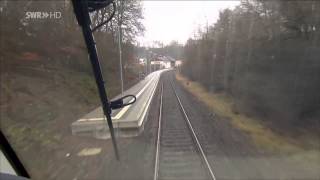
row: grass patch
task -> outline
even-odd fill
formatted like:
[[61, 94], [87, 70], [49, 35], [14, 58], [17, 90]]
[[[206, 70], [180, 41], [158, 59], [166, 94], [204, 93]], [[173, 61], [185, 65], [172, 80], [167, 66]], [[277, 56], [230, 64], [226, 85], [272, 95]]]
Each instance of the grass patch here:
[[[261, 123], [262, 121], [258, 119], [246, 116], [246, 115], [235, 112], [232, 98], [222, 93], [211, 93], [206, 90], [202, 85], [196, 82], [188, 80], [188, 79], [177, 73], [176, 76], [177, 80], [192, 94], [205, 104], [213, 111], [219, 116], [224, 117], [231, 120], [231, 124], [235, 127], [247, 133], [252, 139], [254, 143], [257, 147], [262, 148], [270, 152], [277, 153], [297, 153], [301, 154], [305, 149], [297, 139], [290, 137], [284, 136], [276, 133]], [[302, 158], [306, 158], [315, 160], [317, 159], [319, 160], [320, 155], [319, 151], [315, 154], [313, 150], [311, 154], [304, 154]]]
[[5, 133], [9, 136], [9, 138], [12, 142], [19, 150], [28, 151], [32, 146], [36, 145], [47, 150], [56, 150], [59, 146], [59, 144], [61, 139], [61, 135], [57, 134], [49, 133], [51, 132], [44, 130], [46, 129], [40, 129], [27, 124], [21, 123], [13, 123], [12, 125], [8, 127]]

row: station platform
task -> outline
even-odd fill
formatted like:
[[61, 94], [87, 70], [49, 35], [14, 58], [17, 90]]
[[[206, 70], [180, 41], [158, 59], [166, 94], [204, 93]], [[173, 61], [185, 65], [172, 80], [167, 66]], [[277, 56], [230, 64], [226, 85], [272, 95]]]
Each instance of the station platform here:
[[[135, 103], [133, 104], [117, 110], [113, 110], [112, 114], [111, 114], [116, 136], [123, 137], [130, 137], [139, 135], [143, 131], [144, 127], [144, 123], [148, 113], [148, 110], [156, 89], [162, 72], [166, 71], [166, 69], [152, 72], [141, 81], [123, 93], [123, 96], [131, 94], [135, 95], [137, 99]], [[100, 139], [106, 139], [110, 138], [109, 128], [108, 127], [107, 122], [103, 114], [102, 108], [101, 106], [90, 112], [83, 117], [76, 121], [71, 124], [71, 130], [73, 135], [88, 136]], [[111, 100], [119, 99], [121, 96], [120, 94]], [[130, 102], [130, 99], [125, 100]]]

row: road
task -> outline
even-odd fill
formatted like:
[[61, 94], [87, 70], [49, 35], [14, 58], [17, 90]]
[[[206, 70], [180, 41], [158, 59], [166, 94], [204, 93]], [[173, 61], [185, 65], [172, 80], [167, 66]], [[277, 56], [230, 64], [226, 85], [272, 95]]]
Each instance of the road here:
[[[308, 169], [302, 165], [290, 160], [290, 154], [282, 155], [274, 155], [256, 147], [249, 135], [235, 128], [225, 119], [216, 115], [181, 86], [176, 80], [174, 75], [174, 71], [163, 72], [154, 96], [151, 103], [144, 130], [138, 137], [128, 139], [124, 140], [120, 139], [120, 152], [121, 160], [120, 162], [112, 158], [108, 159], [104, 165], [105, 172], [102, 176], [106, 179], [213, 179], [319, 179], [319, 173]], [[201, 147], [199, 148], [197, 141]]]

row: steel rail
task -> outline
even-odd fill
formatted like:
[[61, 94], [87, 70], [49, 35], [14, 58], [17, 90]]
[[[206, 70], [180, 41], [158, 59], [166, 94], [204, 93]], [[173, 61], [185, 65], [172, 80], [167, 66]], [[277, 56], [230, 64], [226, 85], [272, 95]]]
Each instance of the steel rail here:
[[179, 97], [177, 94], [176, 90], [173, 84], [171, 79], [170, 82], [170, 83], [176, 97], [179, 103], [180, 107], [181, 110], [184, 116], [189, 128], [192, 133], [194, 139], [200, 152], [201, 156], [205, 163], [208, 171], [209, 171], [210, 176], [212, 180], [216, 180], [216, 178], [214, 174], [211, 166], [206, 156], [200, 143], [192, 125], [186, 112], [184, 106], [183, 106]]
[[157, 141], [156, 139], [156, 150], [155, 163], [154, 174], [154, 178], [152, 179], [156, 180], [158, 179], [159, 165], [159, 160], [160, 146], [160, 142], [161, 126], [162, 113], [163, 91], [163, 82], [161, 88], [160, 102], [160, 106], [158, 122]]

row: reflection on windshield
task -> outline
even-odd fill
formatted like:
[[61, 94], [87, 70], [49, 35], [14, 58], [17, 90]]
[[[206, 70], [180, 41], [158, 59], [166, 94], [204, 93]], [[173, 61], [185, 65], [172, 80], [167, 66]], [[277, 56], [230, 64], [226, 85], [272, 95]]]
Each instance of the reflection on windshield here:
[[[113, 19], [94, 33], [107, 92], [111, 100], [131, 93], [137, 97], [135, 104], [112, 111], [112, 118], [120, 153], [120, 162], [114, 156], [109, 130], [103, 115], [96, 84], [81, 31], [75, 17], [71, 1], [11, 1], [5, 0], [0, 2], [1, 24], [1, 84], [0, 97], [1, 130], [6, 136], [33, 179], [265, 179], [319, 179], [320, 157], [319, 147], [320, 89], [320, 44], [319, 39], [320, 1], [275, 1], [244, 0], [232, 2], [221, 1], [183, 1], [175, 2], [163, 1], [117, 0], [117, 10]], [[97, 25], [111, 15], [113, 10], [111, 6], [91, 13], [92, 24]]]

